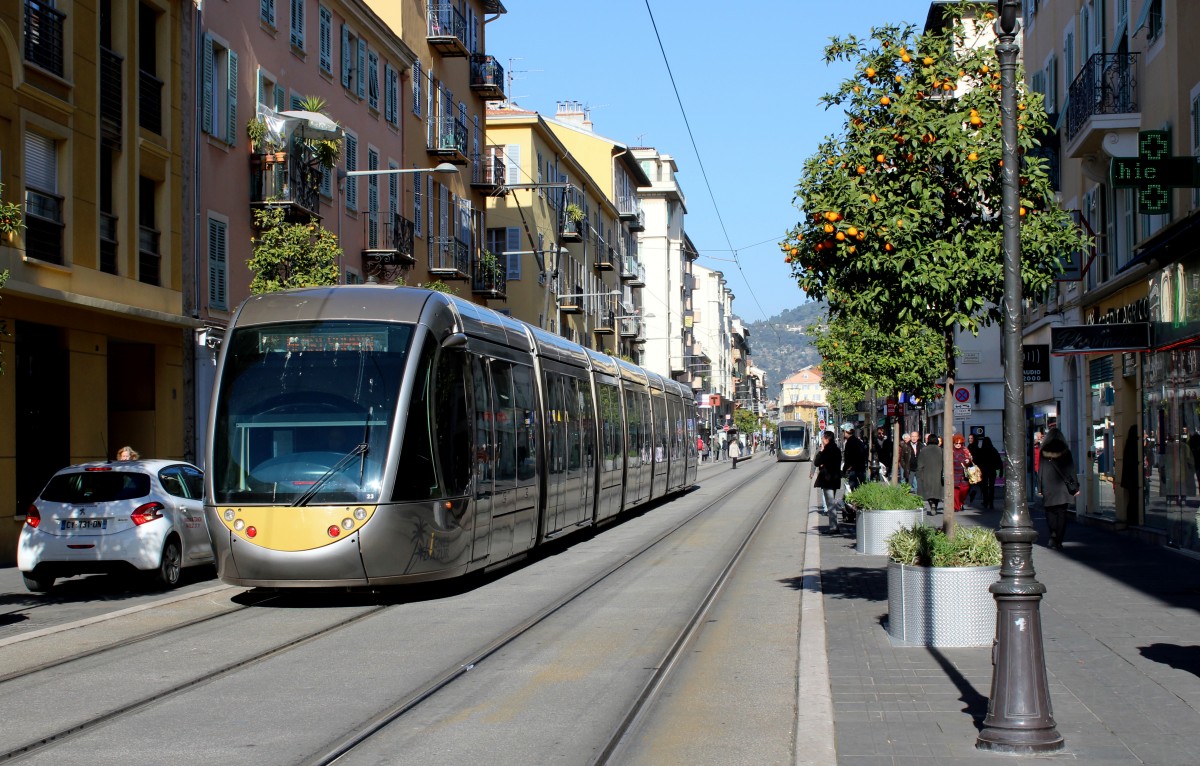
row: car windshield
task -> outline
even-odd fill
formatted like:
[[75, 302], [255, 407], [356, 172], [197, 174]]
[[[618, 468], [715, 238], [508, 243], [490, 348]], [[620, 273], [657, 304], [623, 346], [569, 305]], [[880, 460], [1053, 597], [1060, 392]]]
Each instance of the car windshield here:
[[[239, 328], [229, 335], [217, 396], [212, 453], [213, 483], [216, 503], [290, 504], [305, 496], [305, 503], [370, 503], [379, 501], [381, 475], [412, 333], [411, 325], [341, 321], [297, 323]], [[356, 459], [343, 459], [353, 451]]]
[[40, 496], [43, 501], [76, 504], [90, 504], [135, 499], [147, 496], [150, 491], [150, 478], [147, 474], [113, 471], [97, 471], [59, 474], [52, 478]]

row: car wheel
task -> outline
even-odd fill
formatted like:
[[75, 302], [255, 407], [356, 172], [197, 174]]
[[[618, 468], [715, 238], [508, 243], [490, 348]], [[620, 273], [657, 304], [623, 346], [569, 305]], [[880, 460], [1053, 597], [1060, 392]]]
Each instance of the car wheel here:
[[172, 538], [165, 544], [160, 564], [156, 576], [159, 584], [169, 589], [177, 586], [180, 580], [182, 564], [182, 555], [179, 540]]
[[56, 578], [49, 576], [36, 576], [31, 573], [22, 573], [25, 585], [30, 592], [39, 593], [45, 593], [50, 591], [53, 587]]

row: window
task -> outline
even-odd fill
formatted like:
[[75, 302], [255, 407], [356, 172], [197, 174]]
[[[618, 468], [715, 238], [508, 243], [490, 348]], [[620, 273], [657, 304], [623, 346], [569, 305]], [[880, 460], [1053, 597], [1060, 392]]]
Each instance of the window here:
[[413, 114], [419, 117], [422, 113], [421, 109], [422, 73], [421, 62], [418, 60], [413, 63], [412, 72], [412, 110]]
[[139, 233], [138, 256], [138, 280], [143, 283], [153, 285], [161, 285], [160, 231], [157, 226], [157, 194], [160, 186], [156, 180], [143, 176], [138, 177], [138, 211]]
[[434, 224], [434, 184], [433, 173], [425, 175], [426, 181], [426, 196], [427, 202], [426, 206], [427, 216], [428, 235], [431, 241], [435, 237]]
[[[369, 175], [366, 177], [368, 186], [368, 248], [375, 249], [379, 244], [379, 227], [378, 223], [379, 197], [379, 175]], [[376, 149], [368, 146], [368, 170], [378, 170], [379, 162], [379, 155]]]
[[273, 28], [276, 24], [275, 11], [275, 4], [274, 0], [260, 0], [260, 20]]
[[287, 109], [286, 93], [284, 88], [279, 85], [271, 74], [260, 68], [258, 73], [257, 84], [257, 102], [277, 111], [283, 111]]
[[[357, 137], [346, 132], [344, 139], [346, 172], [357, 171]], [[358, 207], [357, 197], [358, 177], [347, 177], [345, 181], [345, 206], [348, 211], [357, 211]]]
[[232, 146], [236, 144], [237, 126], [237, 54], [207, 34], [204, 39], [202, 130]]
[[387, 64], [385, 64], [384, 73], [384, 119], [395, 126], [398, 122], [398, 75], [397, 71]]
[[1147, 0], [1148, 5], [1146, 14], [1147, 38], [1151, 42], [1156, 41], [1162, 37], [1164, 30], [1164, 18], [1162, 0]]
[[26, 60], [60, 77], [64, 75], [64, 43], [63, 26], [65, 14], [55, 9], [53, 0], [25, 0], [24, 33], [25, 37], [24, 46]]
[[305, 27], [304, 4], [305, 0], [290, 0], [290, 36], [291, 44], [296, 48], [303, 51], [305, 47]]
[[506, 263], [507, 280], [519, 280], [521, 276], [521, 258], [519, 254], [521, 229], [517, 227], [507, 227], [505, 228], [488, 228], [486, 235], [487, 240], [486, 245], [487, 250], [503, 258]]
[[[399, 174], [392, 173], [387, 176], [388, 184], [388, 207], [390, 215], [387, 222], [389, 227], [392, 225], [392, 221], [399, 212]], [[397, 163], [389, 160], [388, 169], [394, 171], [400, 169]]]
[[371, 109], [375, 110], [379, 110], [378, 55], [373, 51], [368, 52], [367, 81], [368, 103]]
[[319, 6], [319, 67], [324, 73], [332, 74], [332, 12], [323, 6]]
[[208, 223], [208, 271], [209, 275], [208, 296], [209, 307], [215, 309], [227, 309], [227, 223], [210, 217]]
[[413, 176], [413, 209], [414, 237], [423, 237], [422, 195], [423, 173], [415, 173]]
[[1044, 76], [1045, 80], [1045, 111], [1050, 114], [1058, 113], [1057, 85], [1058, 83], [1057, 78], [1058, 72], [1057, 59], [1055, 55], [1051, 54], [1046, 63]]
[[1076, 73], [1075, 62], [1075, 35], [1074, 28], [1075, 20], [1072, 19], [1071, 24], [1064, 36], [1063, 50], [1064, 56], [1064, 74], [1066, 78], [1068, 87], [1070, 82], [1074, 77]]
[[63, 235], [64, 224], [63, 199], [58, 193], [57, 141], [46, 135], [30, 131], [25, 134], [25, 196], [26, 252], [28, 256], [51, 263], [64, 264]]

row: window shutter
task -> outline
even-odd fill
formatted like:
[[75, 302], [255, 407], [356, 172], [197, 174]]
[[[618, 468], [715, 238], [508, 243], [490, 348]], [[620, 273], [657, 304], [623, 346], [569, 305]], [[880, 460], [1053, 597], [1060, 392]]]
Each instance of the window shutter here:
[[393, 89], [394, 85], [393, 78], [394, 73], [389, 64], [385, 62], [384, 67], [384, 119], [390, 123], [395, 122], [394, 115], [395, 94]]
[[422, 190], [423, 184], [422, 173], [415, 173], [413, 176], [413, 210], [414, 236], [419, 237], [423, 237], [423, 212], [422, 208], [423, 194]]
[[368, 52], [368, 65], [367, 69], [368, 75], [367, 81], [368, 101], [370, 108], [378, 110], [379, 106], [378, 65], [378, 58], [374, 51]]
[[426, 194], [427, 228], [428, 236], [431, 240], [435, 237], [434, 222], [434, 182], [432, 173], [425, 175], [426, 181]]
[[332, 72], [332, 13], [322, 5], [319, 9], [319, 67], [326, 72]]
[[515, 185], [520, 183], [520, 156], [521, 144], [508, 144], [505, 149], [506, 161], [506, 174], [505, 183], [508, 185]]
[[209, 289], [208, 294], [210, 307], [226, 309], [227, 256], [227, 238], [226, 223], [209, 218], [209, 245], [208, 250], [209, 272]]
[[47, 136], [32, 132], [27, 132], [25, 143], [25, 162], [26, 186], [47, 193], [57, 193], [57, 160], [55, 142]]
[[291, 36], [291, 43], [302, 51], [304, 48], [304, 0], [291, 0], [290, 6], [291, 16], [290, 22]]
[[[389, 212], [393, 214], [399, 213], [399, 174], [388, 174]], [[388, 166], [389, 170], [398, 170], [399, 166], [395, 162], [389, 161]]]
[[357, 39], [357, 51], [358, 49], [356, 74], [357, 76], [357, 94], [360, 99], [365, 97], [366, 93], [366, 79], [363, 75], [366, 69], [366, 41], [362, 38]]
[[276, 111], [284, 111], [287, 109], [285, 89], [277, 84], [274, 88], [274, 107]]
[[412, 99], [413, 97], [412, 109], [413, 115], [421, 116], [422, 72], [421, 63], [419, 60], [414, 62], [412, 69]]
[[351, 76], [352, 56], [350, 48], [350, 37], [349, 30], [344, 23], [341, 26], [341, 37], [342, 69], [341, 73], [342, 84], [344, 88], [349, 88], [351, 84]]
[[228, 75], [226, 79], [226, 143], [232, 146], [238, 142], [238, 54], [230, 50], [226, 54], [226, 59], [228, 63]]
[[203, 91], [202, 128], [205, 133], [213, 133], [213, 99], [214, 85], [213, 80], [214, 76], [213, 43], [211, 36], [206, 33], [204, 37], [203, 66]]
[[521, 230], [517, 227], [508, 227], [506, 230], [506, 236], [505, 249], [507, 254], [507, 279], [512, 280], [517, 280], [521, 279], [521, 255], [515, 251], [520, 251], [520, 238]]
[[[379, 209], [379, 196], [378, 175], [367, 176], [368, 186], [368, 211], [375, 214]], [[378, 170], [378, 153], [373, 149], [368, 149], [368, 170]]]
[[230, 49], [227, 53], [227, 73], [226, 94], [227, 102], [225, 136], [226, 142], [232, 146], [236, 143], [237, 119], [237, 93], [238, 73], [237, 54]]
[[[346, 154], [346, 169], [348, 173], [357, 170], [357, 137], [346, 133], [344, 137]], [[347, 210], [357, 211], [357, 187], [358, 177], [350, 177], [345, 179], [346, 183], [345, 203]]]

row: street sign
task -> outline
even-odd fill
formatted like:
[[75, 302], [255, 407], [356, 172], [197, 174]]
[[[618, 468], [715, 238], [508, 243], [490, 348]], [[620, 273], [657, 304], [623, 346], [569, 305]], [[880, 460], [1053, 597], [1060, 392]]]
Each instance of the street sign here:
[[955, 390], [954, 395], [956, 402], [961, 403], [966, 403], [970, 401], [971, 393], [969, 389], [964, 387], [960, 387]]
[[953, 406], [954, 418], [956, 420], [963, 420], [971, 417], [973, 413], [973, 407], [970, 403], [964, 402], [955, 402]]
[[827, 426], [827, 408], [818, 406], [817, 411], [818, 427], [821, 432], [825, 431]]

